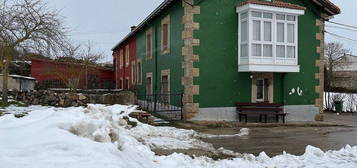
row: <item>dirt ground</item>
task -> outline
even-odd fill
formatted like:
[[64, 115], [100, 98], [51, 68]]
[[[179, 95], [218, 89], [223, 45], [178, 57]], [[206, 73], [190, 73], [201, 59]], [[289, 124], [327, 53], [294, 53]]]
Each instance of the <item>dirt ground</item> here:
[[[325, 151], [330, 150], [336, 150], [340, 149], [348, 144], [352, 146], [357, 146], [357, 114], [345, 114], [337, 115], [334, 113], [324, 113], [325, 122], [345, 126], [321, 126], [317, 125], [312, 127], [310, 126], [296, 126], [258, 127], [250, 127], [251, 131], [250, 135], [241, 137], [216, 138], [204, 139], [203, 140], [212, 144], [217, 148], [223, 147], [230, 150], [241, 153], [248, 153], [257, 155], [263, 151], [267, 153], [270, 156], [280, 155], [284, 151], [296, 155], [300, 155], [304, 153], [307, 145], [318, 147]], [[197, 131], [209, 134], [219, 134], [223, 135], [230, 134], [237, 134], [241, 128], [235, 127], [237, 128], [198, 128]]]

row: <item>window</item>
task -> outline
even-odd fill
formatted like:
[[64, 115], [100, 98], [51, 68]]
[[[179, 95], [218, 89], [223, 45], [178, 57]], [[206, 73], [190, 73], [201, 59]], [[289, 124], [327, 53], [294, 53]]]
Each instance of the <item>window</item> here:
[[119, 56], [119, 64], [121, 70], [123, 68], [124, 58], [123, 51], [121, 48]]
[[130, 50], [129, 45], [126, 45], [125, 50], [125, 66], [128, 67], [129, 65]]
[[141, 60], [138, 60], [137, 63], [137, 82], [138, 84], [142, 84], [142, 67]]
[[125, 89], [128, 90], [129, 90], [130, 86], [129, 88], [129, 79], [127, 77], [125, 80]]
[[131, 65], [131, 76], [132, 82], [131, 80], [132, 84], [135, 84], [136, 82], [136, 73], [137, 75], [136, 70], [136, 64], [134, 60]]
[[297, 15], [286, 14], [280, 13], [275, 13], [275, 11], [267, 12], [269, 11], [262, 11], [250, 9], [246, 9], [239, 13], [240, 18], [239, 35], [240, 35], [239, 42], [239, 54], [241, 58], [253, 57], [258, 58], [263, 58], [296, 59], [297, 57]]
[[166, 54], [169, 53], [170, 49], [170, 16], [165, 17], [162, 21], [161, 26], [161, 52], [162, 54]]
[[123, 80], [124, 79], [120, 78], [119, 85], [119, 89], [123, 89]]
[[152, 29], [151, 29], [147, 31], [146, 34], [146, 54], [147, 60], [153, 59], [152, 58], [152, 40], [153, 42], [152, 33]]
[[269, 80], [267, 79], [257, 79], [256, 81], [257, 93], [256, 98], [258, 102], [269, 102]]
[[154, 94], [152, 92], [152, 77], [147, 77], [146, 80], [146, 94], [150, 96], [150, 95]]
[[163, 77], [162, 75], [161, 84], [162, 87], [161, 90], [163, 96], [162, 97], [162, 102], [165, 103], [169, 103], [169, 77], [168, 75], [164, 75]]

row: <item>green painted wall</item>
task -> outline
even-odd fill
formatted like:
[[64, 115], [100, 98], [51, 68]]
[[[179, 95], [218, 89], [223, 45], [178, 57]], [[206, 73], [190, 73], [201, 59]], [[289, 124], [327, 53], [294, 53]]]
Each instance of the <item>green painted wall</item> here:
[[[200, 55], [200, 61], [194, 65], [200, 69], [200, 77], [194, 80], [195, 84], [200, 85], [200, 95], [195, 97], [195, 102], [200, 103], [200, 108], [209, 107], [232, 107], [237, 102], [251, 102], [251, 84], [250, 73], [244, 73], [238, 72], [238, 47], [238, 16], [236, 12], [236, 5], [244, 0], [203, 0], [199, 5], [201, 8], [201, 14], [195, 16], [195, 21], [200, 23], [200, 29], [194, 33], [194, 37], [200, 39], [200, 46], [195, 48], [195, 53]], [[316, 27], [316, 20], [319, 12], [311, 2], [307, 0], [284, 0], [284, 1], [308, 7], [304, 15], [299, 17], [299, 65], [302, 67], [300, 73], [286, 73], [283, 88], [282, 74], [278, 73], [274, 73], [274, 101], [277, 103], [282, 103], [284, 97], [284, 103], [288, 105], [302, 105], [315, 104], [315, 99], [319, 96], [315, 92], [315, 86], [319, 83], [315, 79], [315, 75], [319, 70], [315, 66], [315, 61], [320, 57], [316, 52], [316, 47], [320, 44], [315, 38], [318, 31], [318, 27]], [[303, 96], [289, 95], [290, 89], [300, 87], [303, 91]]]
[[[160, 93], [161, 87], [161, 70], [170, 69], [170, 86], [172, 92], [182, 92], [183, 88], [181, 84], [181, 80], [183, 75], [182, 63], [183, 59], [182, 53], [183, 41], [181, 36], [183, 29], [182, 19], [184, 12], [181, 2], [176, 2], [170, 8], [165, 11], [144, 29], [136, 34], [137, 44], [137, 58], [142, 60], [143, 71], [142, 74], [142, 85], [137, 85], [137, 90], [139, 95], [144, 95], [146, 87], [146, 73], [152, 72], [155, 80], [153, 87], [154, 91], [156, 86], [156, 93]], [[161, 56], [160, 48], [161, 38], [161, 20], [170, 14], [170, 53]], [[151, 27], [153, 31], [153, 57], [150, 61], [146, 59], [146, 31]]]

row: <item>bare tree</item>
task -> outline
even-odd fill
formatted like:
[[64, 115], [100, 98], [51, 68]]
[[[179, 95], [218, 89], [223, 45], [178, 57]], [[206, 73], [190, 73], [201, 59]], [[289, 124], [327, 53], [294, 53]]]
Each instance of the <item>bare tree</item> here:
[[334, 76], [333, 72], [334, 72], [336, 68], [344, 66], [343, 61], [341, 61], [349, 50], [345, 49], [341, 43], [337, 42], [332, 42], [325, 44], [325, 57], [324, 61], [325, 67], [325, 91], [327, 92], [325, 95], [325, 100], [326, 108], [330, 110], [332, 110], [331, 102], [331, 96], [329, 92], [333, 91], [332, 90], [332, 82], [334, 78]]
[[43, 0], [0, 0], [0, 49], [4, 52], [1, 52], [0, 67], [2, 68], [3, 78], [3, 84], [2, 95], [4, 104], [8, 102], [8, 91], [7, 86], [8, 84], [9, 64], [13, 57], [13, 52], [16, 51], [40, 53], [44, 55], [48, 55], [57, 51], [61, 45], [66, 36], [66, 29], [63, 25], [62, 18], [56, 10], [50, 10], [47, 5]]
[[71, 43], [67, 43], [63, 48], [62, 56], [55, 57], [56, 63], [47, 68], [47, 73], [53, 75], [63, 83], [69, 88], [71, 92], [76, 92], [81, 82], [84, 84], [84, 89], [88, 89], [89, 83], [89, 75], [93, 75], [97, 73], [97, 62], [101, 60], [104, 56], [100, 53], [97, 53], [92, 50], [92, 44], [88, 43], [84, 45], [74, 45]]

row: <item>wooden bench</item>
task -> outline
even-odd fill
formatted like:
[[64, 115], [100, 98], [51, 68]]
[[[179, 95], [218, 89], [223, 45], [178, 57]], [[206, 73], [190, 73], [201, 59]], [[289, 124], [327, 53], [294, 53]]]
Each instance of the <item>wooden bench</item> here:
[[285, 122], [285, 118], [287, 114], [283, 112], [282, 104], [261, 103], [260, 103], [237, 103], [237, 110], [240, 122], [242, 121], [242, 117], [245, 117], [245, 121], [247, 124], [248, 120], [248, 115], [259, 115], [259, 122], [262, 122], [263, 116], [264, 118], [265, 123], [267, 123], [268, 119], [268, 116], [275, 116], [276, 118], [276, 122], [279, 122], [279, 119], [282, 118], [284, 124]]

